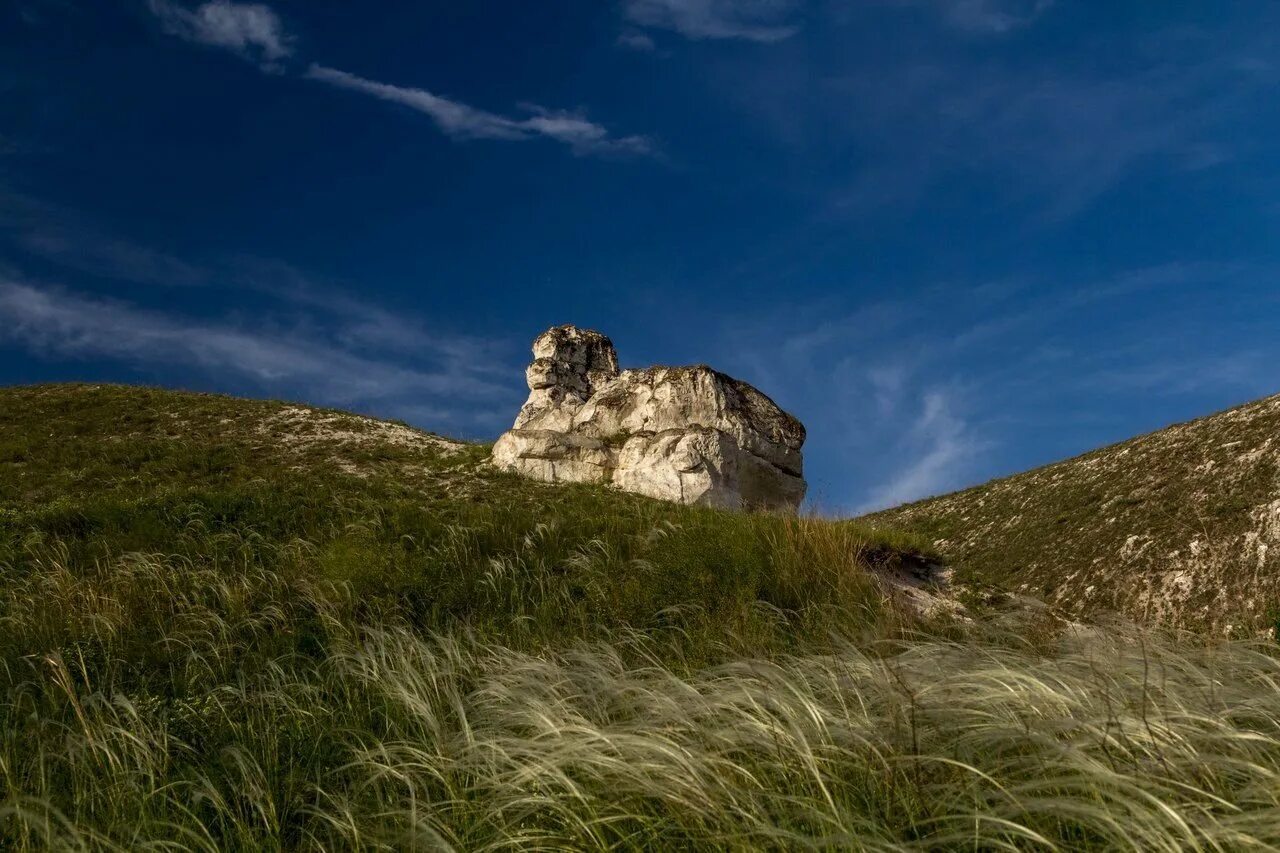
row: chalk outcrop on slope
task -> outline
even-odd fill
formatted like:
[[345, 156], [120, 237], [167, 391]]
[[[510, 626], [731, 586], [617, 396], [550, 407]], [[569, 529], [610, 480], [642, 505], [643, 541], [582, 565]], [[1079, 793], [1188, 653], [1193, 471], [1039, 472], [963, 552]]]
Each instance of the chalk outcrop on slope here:
[[534, 360], [525, 373], [531, 393], [510, 430], [496, 442], [492, 459], [497, 466], [550, 482], [610, 483], [626, 491], [689, 504], [795, 510], [807, 490], [802, 471], [803, 425], [754, 387], [703, 365], [619, 371], [613, 343], [599, 332], [558, 325], [539, 336], [533, 344]]

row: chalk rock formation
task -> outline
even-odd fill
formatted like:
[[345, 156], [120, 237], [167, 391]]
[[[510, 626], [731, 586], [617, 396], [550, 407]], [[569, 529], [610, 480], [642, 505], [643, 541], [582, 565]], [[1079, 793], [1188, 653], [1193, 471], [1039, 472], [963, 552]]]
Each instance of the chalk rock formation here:
[[493, 464], [550, 482], [610, 483], [627, 491], [688, 504], [796, 510], [805, 495], [801, 449], [805, 436], [804, 426], [754, 387], [703, 365], [619, 371], [615, 348], [604, 334], [562, 325], [540, 335], [533, 344], [534, 360], [525, 373], [531, 393], [510, 430], [494, 445]]

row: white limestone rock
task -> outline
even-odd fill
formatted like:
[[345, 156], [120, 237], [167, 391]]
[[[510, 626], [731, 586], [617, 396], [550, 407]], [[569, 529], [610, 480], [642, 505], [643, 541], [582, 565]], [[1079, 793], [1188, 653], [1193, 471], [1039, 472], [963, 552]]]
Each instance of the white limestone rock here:
[[573, 326], [557, 326], [540, 335], [533, 343], [534, 360], [526, 370], [526, 380], [531, 393], [516, 419], [514, 429], [546, 429], [568, 432], [572, 427], [572, 417], [591, 396], [594, 390], [619, 375], [616, 352], [610, 340], [599, 332], [579, 329]]
[[548, 482], [575, 482], [598, 483], [610, 482], [615, 466], [615, 453], [601, 441], [572, 434], [543, 429], [512, 429], [499, 438], [492, 452], [491, 461], [500, 467]]
[[495, 445], [492, 461], [497, 466], [550, 482], [610, 483], [626, 491], [689, 504], [796, 510], [805, 495], [801, 450], [805, 437], [804, 427], [755, 388], [703, 365], [687, 367], [656, 367], [618, 372], [616, 352], [608, 338], [597, 332], [560, 325], [539, 336], [532, 347], [535, 358], [525, 374], [531, 391], [513, 426]]

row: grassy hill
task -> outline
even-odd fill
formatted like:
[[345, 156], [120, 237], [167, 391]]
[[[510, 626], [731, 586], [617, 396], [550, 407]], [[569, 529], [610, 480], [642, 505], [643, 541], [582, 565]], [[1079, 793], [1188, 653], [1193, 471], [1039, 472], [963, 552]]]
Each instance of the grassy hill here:
[[1113, 610], [1135, 617], [1199, 629], [1245, 633], [1273, 627], [1280, 616], [1280, 420], [1280, 397], [1272, 397], [1088, 453], [1082, 456], [954, 494], [934, 498], [873, 515], [867, 521], [921, 534], [951, 559], [962, 582], [1021, 590], [1081, 614]]
[[400, 425], [296, 405], [114, 386], [48, 386], [0, 390], [0, 560], [19, 578], [48, 584], [52, 566], [79, 578], [100, 573], [104, 583], [116, 574], [105, 567], [138, 560], [180, 562], [186, 571], [242, 578], [271, 574], [273, 583], [348, 587], [361, 616], [393, 613], [434, 629], [458, 625], [526, 647], [624, 627], [666, 629], [696, 661], [708, 660], [736, 644], [748, 649], [793, 644], [807, 632], [820, 637], [831, 627], [822, 610], [880, 607], [862, 566], [864, 558], [890, 564], [909, 538], [873, 533], [858, 525], [824, 526], [798, 519], [732, 514], [666, 504], [603, 489], [550, 487], [486, 468], [487, 447], [454, 442]]
[[897, 606], [886, 581], [929, 556], [913, 536], [839, 522], [681, 507], [591, 487], [550, 487], [484, 467], [486, 450], [394, 424], [303, 406], [114, 386], [71, 385], [0, 389], [0, 847], [7, 849], [387, 850], [616, 849], [1270, 849], [1280, 846], [1280, 661], [1272, 645], [1209, 642], [1122, 626], [1078, 628], [1022, 611], [926, 622]]

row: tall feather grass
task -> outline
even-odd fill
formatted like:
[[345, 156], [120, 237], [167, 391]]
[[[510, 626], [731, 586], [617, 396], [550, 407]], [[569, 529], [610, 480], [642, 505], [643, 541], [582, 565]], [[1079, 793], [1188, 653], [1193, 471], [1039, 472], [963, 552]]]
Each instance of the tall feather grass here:
[[460, 628], [445, 632], [391, 612], [374, 619], [348, 584], [247, 565], [237, 571], [178, 557], [122, 556], [95, 572], [71, 571], [52, 548], [36, 571], [8, 579], [0, 597], [0, 846], [17, 850], [559, 850], [563, 849], [1228, 850], [1280, 848], [1280, 658], [1268, 644], [1212, 643], [1119, 625], [1070, 631], [1034, 644], [981, 625], [958, 639], [927, 635], [835, 638], [822, 653], [761, 655], [704, 667], [657, 634], [618, 628], [575, 644], [520, 649]]

